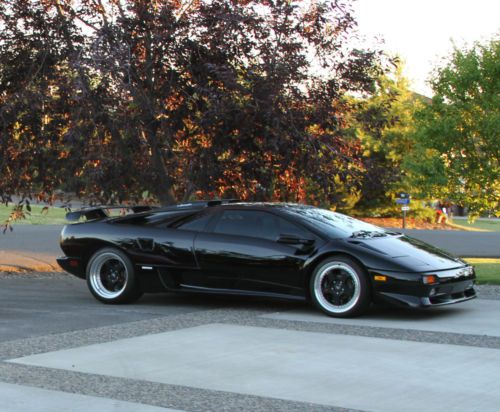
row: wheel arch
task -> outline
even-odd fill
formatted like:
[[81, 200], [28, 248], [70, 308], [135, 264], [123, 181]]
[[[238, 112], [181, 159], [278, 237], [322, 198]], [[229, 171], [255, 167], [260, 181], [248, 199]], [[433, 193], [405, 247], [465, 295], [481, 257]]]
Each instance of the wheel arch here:
[[83, 269], [86, 274], [88, 264], [93, 255], [99, 250], [105, 248], [114, 248], [120, 251], [126, 255], [132, 260], [130, 256], [127, 251], [112, 242], [100, 239], [92, 239], [87, 241], [90, 242], [83, 247], [82, 260]]

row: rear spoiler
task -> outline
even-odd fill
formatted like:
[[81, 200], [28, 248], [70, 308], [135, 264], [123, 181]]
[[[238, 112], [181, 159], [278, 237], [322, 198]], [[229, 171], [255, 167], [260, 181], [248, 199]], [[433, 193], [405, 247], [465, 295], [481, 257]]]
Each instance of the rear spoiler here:
[[95, 220], [104, 219], [110, 216], [108, 211], [112, 209], [122, 209], [126, 211], [130, 210], [134, 213], [139, 213], [152, 210], [167, 211], [173, 211], [182, 209], [211, 207], [219, 205], [242, 202], [238, 199], [223, 199], [221, 200], [195, 201], [187, 203], [183, 203], [162, 208], [154, 206], [141, 205], [135, 206], [100, 206], [83, 208], [79, 210], [70, 212], [66, 214], [66, 220], [73, 222], [79, 221], [81, 217], [85, 217], [88, 220]]
[[100, 206], [84, 208], [80, 209], [76, 211], [68, 212], [66, 215], [66, 220], [73, 222], [80, 220], [81, 217], [85, 217], [87, 221], [88, 220], [97, 220], [106, 218], [110, 216], [109, 210], [114, 209], [122, 209], [126, 211], [130, 210], [134, 213], [146, 212], [157, 208], [153, 206], [148, 206], [140, 205], [138, 206]]

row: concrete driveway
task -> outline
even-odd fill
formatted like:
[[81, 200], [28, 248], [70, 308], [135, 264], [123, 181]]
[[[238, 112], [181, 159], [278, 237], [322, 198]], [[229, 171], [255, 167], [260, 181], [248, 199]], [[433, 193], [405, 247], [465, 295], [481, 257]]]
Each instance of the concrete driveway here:
[[[0, 271], [0, 409], [11, 412], [68, 410], [133, 411], [183, 410], [188, 411], [335, 411], [354, 410], [377, 411], [471, 411], [498, 411], [500, 393], [497, 389], [500, 369], [500, 288], [482, 287], [480, 298], [463, 304], [423, 311], [375, 308], [363, 318], [343, 320], [328, 318], [305, 304], [253, 299], [190, 296], [173, 294], [147, 295], [134, 305], [103, 305], [92, 298], [83, 281], [61, 273], [29, 273], [9, 275]], [[13, 232], [0, 237], [0, 266], [14, 266], [48, 272], [56, 270], [54, 258], [61, 253], [58, 244], [60, 226], [18, 226]], [[411, 235], [461, 255], [474, 256], [500, 256], [500, 233], [444, 231], [406, 231]]]
[[192, 411], [330, 411], [353, 410], [376, 411], [497, 411], [500, 400], [497, 381], [500, 374], [500, 292], [490, 293], [490, 299], [478, 299], [458, 305], [423, 311], [375, 308], [365, 317], [342, 320], [328, 318], [305, 304], [254, 299], [203, 297], [172, 294], [148, 295], [133, 305], [105, 306], [92, 298], [83, 281], [62, 275], [34, 275], [0, 276], [0, 410], [17, 411], [35, 410], [40, 411], [68, 410], [133, 411], [177, 410]]

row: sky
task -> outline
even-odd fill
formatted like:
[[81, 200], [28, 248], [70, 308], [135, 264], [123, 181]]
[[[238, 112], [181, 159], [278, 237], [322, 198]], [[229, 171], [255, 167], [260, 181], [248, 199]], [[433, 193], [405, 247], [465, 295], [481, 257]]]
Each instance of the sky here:
[[368, 44], [375, 36], [384, 39], [384, 49], [390, 52], [398, 54], [405, 62], [405, 76], [409, 78], [412, 83], [412, 90], [432, 97], [432, 92], [426, 81], [432, 71], [453, 49], [453, 42], [461, 48], [466, 45], [471, 45], [475, 41], [482, 41], [490, 39], [494, 36], [500, 36], [500, 0], [356, 0], [354, 4], [354, 9], [358, 23], [358, 32], [365, 37]]

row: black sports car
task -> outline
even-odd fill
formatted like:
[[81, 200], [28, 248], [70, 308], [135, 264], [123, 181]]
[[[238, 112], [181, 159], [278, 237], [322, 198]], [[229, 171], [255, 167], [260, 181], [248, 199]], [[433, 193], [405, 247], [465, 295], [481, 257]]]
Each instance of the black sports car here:
[[305, 205], [278, 203], [244, 203], [236, 201], [210, 201], [185, 204], [164, 208], [137, 207], [127, 216], [110, 217], [107, 207], [89, 208], [67, 214], [70, 221], [85, 217], [86, 221], [65, 226], [61, 235], [61, 247], [66, 256], [59, 258], [58, 262], [63, 269], [87, 281], [89, 289], [98, 300], [107, 303], [123, 303], [137, 300], [144, 292], [173, 291], [264, 296], [303, 300], [311, 299], [317, 307], [328, 315], [340, 317], [359, 315], [373, 302], [381, 301], [413, 307], [426, 307], [455, 303], [475, 298], [475, 275], [473, 267], [439, 249], [409, 237], [382, 229], [339, 213]]

